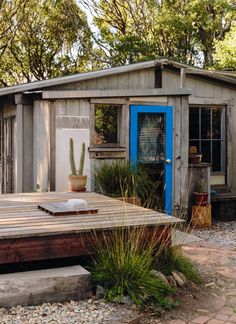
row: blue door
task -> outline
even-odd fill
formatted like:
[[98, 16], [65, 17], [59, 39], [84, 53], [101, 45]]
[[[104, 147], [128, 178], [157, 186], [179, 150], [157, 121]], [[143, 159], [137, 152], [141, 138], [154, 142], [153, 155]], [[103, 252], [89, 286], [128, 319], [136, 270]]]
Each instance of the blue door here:
[[165, 211], [168, 215], [172, 215], [172, 160], [173, 122], [173, 106], [157, 106], [135, 105], [130, 105], [130, 160], [133, 165], [142, 165], [152, 176], [159, 185], [159, 191], [161, 204], [157, 209]]

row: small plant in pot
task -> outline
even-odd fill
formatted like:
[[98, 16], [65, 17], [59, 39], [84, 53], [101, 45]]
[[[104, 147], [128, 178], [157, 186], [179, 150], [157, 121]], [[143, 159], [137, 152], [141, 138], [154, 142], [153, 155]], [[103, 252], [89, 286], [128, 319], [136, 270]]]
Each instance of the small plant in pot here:
[[195, 205], [204, 206], [206, 206], [208, 202], [208, 194], [206, 186], [206, 182], [205, 182], [204, 178], [200, 178], [199, 183], [198, 181], [197, 191], [192, 193], [195, 200]]
[[78, 171], [76, 171], [74, 156], [74, 145], [73, 140], [74, 139], [70, 138], [70, 158], [71, 174], [70, 174], [68, 179], [69, 183], [69, 190], [74, 191], [84, 191], [86, 190], [87, 176], [83, 175], [84, 166], [85, 154], [85, 143], [82, 143], [82, 149], [80, 158], [80, 162]]

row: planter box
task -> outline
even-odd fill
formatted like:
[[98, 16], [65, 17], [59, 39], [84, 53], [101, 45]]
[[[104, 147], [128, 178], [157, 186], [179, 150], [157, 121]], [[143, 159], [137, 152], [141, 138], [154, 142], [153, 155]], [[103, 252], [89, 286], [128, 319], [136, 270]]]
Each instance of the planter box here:
[[194, 228], [210, 228], [212, 225], [212, 219], [211, 204], [204, 206], [193, 206], [192, 208], [192, 212], [191, 223]]

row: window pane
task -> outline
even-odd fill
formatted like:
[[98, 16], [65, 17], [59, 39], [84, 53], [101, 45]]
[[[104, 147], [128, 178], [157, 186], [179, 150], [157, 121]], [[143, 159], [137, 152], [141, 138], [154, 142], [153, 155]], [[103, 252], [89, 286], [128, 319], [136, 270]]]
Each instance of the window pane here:
[[221, 124], [222, 108], [213, 108], [212, 111], [212, 137], [215, 139], [221, 139]]
[[211, 137], [211, 109], [207, 108], [201, 108], [201, 138], [204, 139], [210, 139]]
[[199, 137], [199, 108], [193, 107], [191, 108], [190, 106], [189, 115], [189, 138], [192, 139], [198, 139]]
[[118, 143], [118, 115], [120, 107], [121, 106], [113, 105], [96, 105], [95, 108], [95, 129], [94, 144], [114, 143]]
[[142, 163], [156, 163], [163, 162], [165, 158], [165, 115], [162, 113], [139, 113], [138, 116], [138, 161]]
[[211, 141], [201, 141], [201, 148], [202, 158], [202, 162], [203, 162], [211, 163]]
[[222, 171], [221, 160], [221, 141], [213, 141], [213, 148], [212, 165], [212, 171]]

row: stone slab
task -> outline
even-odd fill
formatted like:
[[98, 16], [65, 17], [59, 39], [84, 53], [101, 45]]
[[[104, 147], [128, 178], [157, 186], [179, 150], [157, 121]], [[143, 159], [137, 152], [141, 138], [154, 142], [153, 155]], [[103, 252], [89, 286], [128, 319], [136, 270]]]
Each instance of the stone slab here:
[[6, 274], [0, 274], [0, 307], [5, 307], [7, 308], [19, 305], [26, 306], [31, 305], [35, 305], [47, 302], [51, 303], [56, 302], [61, 302], [71, 300], [78, 300], [86, 298], [90, 295], [90, 286], [91, 282], [90, 273], [82, 267], [78, 265], [74, 266], [31, 271]]

